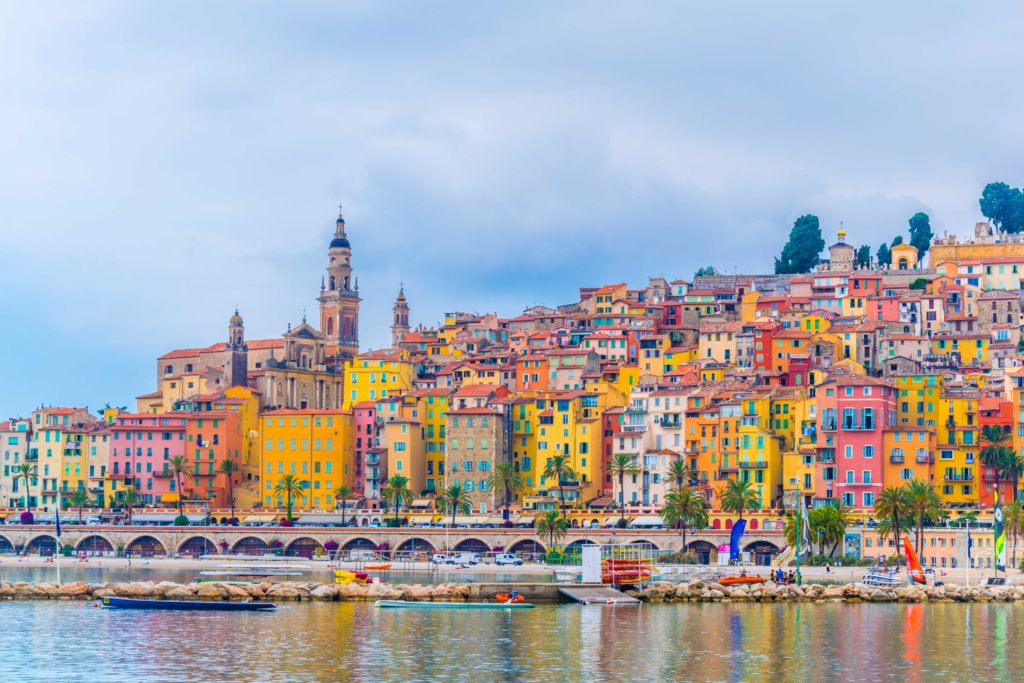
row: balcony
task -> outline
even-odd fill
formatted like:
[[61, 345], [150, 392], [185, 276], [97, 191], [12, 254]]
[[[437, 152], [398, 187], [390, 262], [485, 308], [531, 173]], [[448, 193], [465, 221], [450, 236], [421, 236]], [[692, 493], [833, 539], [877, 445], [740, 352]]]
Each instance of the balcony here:
[[[982, 476], [982, 480], [986, 482], [994, 482], [998, 479], [996, 473], [992, 472], [984, 472]], [[1006, 479], [1006, 477], [1000, 476], [998, 478], [1000, 482], [1007, 482], [1010, 481]]]
[[739, 467], [735, 466], [723, 466], [718, 469], [719, 474], [725, 474], [736, 473], [739, 471]]
[[168, 470], [159, 470], [151, 473], [154, 478], [173, 478], [174, 474]]
[[368, 466], [378, 466], [380, 463], [380, 454], [367, 454], [365, 464]]
[[835, 461], [835, 454], [834, 449], [822, 449], [814, 456], [817, 463], [833, 464]]
[[749, 462], [740, 462], [739, 466], [744, 469], [761, 469], [767, 467], [767, 461], [751, 461]]
[[902, 454], [890, 454], [890, 463], [897, 464], [901, 464], [905, 462], [905, 456]]
[[822, 421], [820, 427], [821, 431], [835, 431], [837, 426], [836, 421], [832, 420], [830, 421]]
[[924, 455], [915, 455], [915, 462], [919, 464], [934, 464], [934, 456], [930, 454]]
[[700, 454], [700, 449], [696, 446], [689, 445], [684, 448], [684, 454], [693, 456]]
[[944, 480], [948, 482], [972, 482], [974, 479], [974, 474], [971, 472], [953, 472], [951, 473], [947, 472], [944, 476]]
[[38, 460], [38, 449], [34, 448], [29, 450], [26, 456], [26, 460]]
[[759, 427], [761, 423], [761, 418], [758, 416], [748, 416], [741, 418], [741, 426], [746, 427]]
[[664, 428], [680, 428], [683, 423], [678, 418], [672, 419], [666, 419], [661, 422], [661, 426]]

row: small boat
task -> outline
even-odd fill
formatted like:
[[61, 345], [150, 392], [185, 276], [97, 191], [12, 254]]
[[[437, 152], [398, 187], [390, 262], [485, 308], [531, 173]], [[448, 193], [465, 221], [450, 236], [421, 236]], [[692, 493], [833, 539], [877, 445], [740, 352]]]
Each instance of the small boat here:
[[525, 609], [534, 608], [533, 604], [523, 602], [509, 603], [457, 602], [437, 602], [394, 600], [377, 600], [374, 605], [379, 608], [403, 608], [426, 609]]
[[375, 564], [368, 564], [364, 565], [365, 570], [378, 571], [385, 571], [391, 569], [391, 563], [379, 563]]
[[904, 585], [898, 569], [892, 570], [884, 568], [871, 567], [865, 574], [862, 580], [863, 585], [874, 587], [894, 587]]
[[[502, 603], [506, 603], [510, 601], [511, 597], [510, 593], [498, 593], [494, 596], [496, 601]], [[514, 602], [519, 603], [525, 602], [525, 598], [520, 594], [517, 593]]]
[[156, 600], [115, 597], [102, 597], [103, 606], [109, 608], [136, 609], [169, 610], [214, 611], [264, 611], [273, 610], [277, 607], [274, 603], [256, 602], [238, 602], [187, 600]]
[[732, 577], [725, 577], [719, 580], [718, 583], [723, 586], [756, 584], [762, 584], [766, 581], [764, 578], [757, 576], [736, 576]]
[[336, 584], [349, 584], [353, 583], [360, 584], [366, 584], [369, 578], [366, 572], [343, 570], [336, 570], [334, 572]]

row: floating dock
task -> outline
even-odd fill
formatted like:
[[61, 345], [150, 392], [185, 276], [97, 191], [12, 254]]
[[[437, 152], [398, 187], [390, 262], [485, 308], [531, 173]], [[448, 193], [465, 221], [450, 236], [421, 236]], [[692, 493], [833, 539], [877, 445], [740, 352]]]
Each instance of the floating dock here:
[[559, 586], [558, 590], [563, 595], [582, 604], [640, 604], [639, 600], [608, 586], [584, 585], [575, 585], [573, 586]]

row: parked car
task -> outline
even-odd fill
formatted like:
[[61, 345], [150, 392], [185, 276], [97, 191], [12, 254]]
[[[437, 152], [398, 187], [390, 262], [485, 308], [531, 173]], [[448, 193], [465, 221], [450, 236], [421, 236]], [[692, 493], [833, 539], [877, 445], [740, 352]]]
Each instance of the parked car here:
[[452, 565], [474, 565], [479, 564], [480, 559], [478, 554], [469, 552], [461, 552], [452, 555], [447, 558], [446, 563]]
[[524, 564], [522, 559], [510, 553], [502, 553], [495, 556], [494, 563], [497, 565], [502, 566], [507, 565], [520, 566]]
[[435, 564], [443, 564], [447, 563], [448, 557], [447, 553], [434, 553], [431, 557], [431, 561]]

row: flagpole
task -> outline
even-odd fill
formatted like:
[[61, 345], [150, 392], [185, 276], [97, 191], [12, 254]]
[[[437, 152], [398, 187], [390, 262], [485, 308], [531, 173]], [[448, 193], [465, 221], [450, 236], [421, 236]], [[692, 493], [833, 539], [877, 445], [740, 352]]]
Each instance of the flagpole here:
[[970, 585], [970, 566], [972, 558], [971, 547], [970, 524], [970, 520], [966, 519], [967, 537], [967, 559], [965, 563], [965, 585], [969, 587]]
[[[800, 555], [802, 550], [802, 538], [800, 526], [802, 515], [800, 509], [795, 510], [796, 524], [796, 535], [795, 542], [796, 548], [795, 561], [796, 571], [795, 569], [797, 587], [801, 585]], [[799, 490], [797, 500], [799, 501]]]
[[55, 552], [55, 558], [57, 577], [57, 584], [59, 588], [61, 584], [61, 567], [60, 563], [61, 549], [61, 534], [59, 514], [60, 506], [59, 495], [58, 497], [55, 520], [55, 533], [56, 537]]

